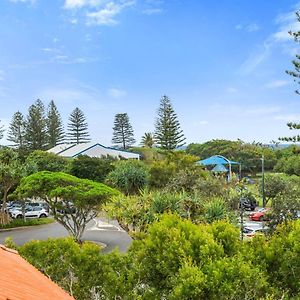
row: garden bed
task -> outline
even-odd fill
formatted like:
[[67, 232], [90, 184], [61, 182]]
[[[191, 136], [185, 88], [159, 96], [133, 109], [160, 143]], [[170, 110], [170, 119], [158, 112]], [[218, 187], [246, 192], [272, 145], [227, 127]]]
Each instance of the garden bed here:
[[38, 219], [25, 219], [27, 220], [21, 219], [14, 219], [8, 224], [4, 225], [0, 225], [0, 230], [3, 229], [11, 229], [21, 227], [34, 226], [48, 224], [55, 222], [53, 218], [40, 218]]

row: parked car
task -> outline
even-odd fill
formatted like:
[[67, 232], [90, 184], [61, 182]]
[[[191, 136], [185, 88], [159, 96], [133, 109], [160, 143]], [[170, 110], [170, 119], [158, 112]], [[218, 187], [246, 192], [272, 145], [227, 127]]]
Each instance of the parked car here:
[[263, 227], [256, 227], [258, 228], [250, 227], [244, 227], [243, 229], [243, 233], [244, 237], [251, 238], [258, 234], [265, 234], [268, 230], [270, 228], [266, 227], [262, 228]]
[[9, 214], [12, 210], [17, 210], [22, 209], [22, 203], [18, 202], [14, 202], [12, 203], [9, 205], [8, 205], [6, 209], [7, 209], [7, 210]]
[[240, 206], [244, 207], [243, 208], [243, 209], [248, 210], [254, 211], [257, 206], [257, 204], [256, 200], [247, 198], [241, 198], [240, 201]]
[[[42, 207], [38, 206], [32, 207], [29, 206], [25, 208], [25, 218], [43, 218], [48, 217], [48, 212]], [[11, 217], [14, 218], [23, 218], [22, 210], [16, 209], [10, 212]]]
[[262, 208], [257, 211], [250, 214], [249, 217], [252, 221], [263, 221], [267, 220], [267, 215], [266, 217], [267, 212], [271, 211], [270, 210], [270, 208]]

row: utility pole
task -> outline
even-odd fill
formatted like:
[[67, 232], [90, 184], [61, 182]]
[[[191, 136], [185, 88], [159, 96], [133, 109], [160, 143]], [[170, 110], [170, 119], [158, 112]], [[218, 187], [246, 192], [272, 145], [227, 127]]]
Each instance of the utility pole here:
[[265, 196], [265, 190], [264, 186], [265, 184], [264, 167], [264, 156], [262, 153], [262, 159], [261, 157], [262, 165], [262, 195], [263, 205], [264, 209], [266, 205]]

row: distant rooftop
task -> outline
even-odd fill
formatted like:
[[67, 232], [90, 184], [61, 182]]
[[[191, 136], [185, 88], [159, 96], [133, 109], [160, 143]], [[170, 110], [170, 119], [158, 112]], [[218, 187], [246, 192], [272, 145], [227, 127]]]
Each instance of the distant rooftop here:
[[88, 143], [74, 144], [66, 144], [58, 145], [53, 148], [48, 150], [48, 152], [54, 153], [60, 156], [73, 158], [77, 157], [81, 155], [86, 155], [92, 157], [98, 157], [100, 158], [104, 156], [111, 156], [117, 158], [121, 157], [127, 159], [139, 159], [141, 155], [134, 153], [130, 152], [116, 149], [104, 146], [102, 144], [93, 142]]
[[67, 149], [71, 148], [71, 147], [75, 146], [75, 144], [71, 144], [66, 143], [58, 145], [57, 145], [49, 150], [47, 151], [55, 154], [58, 154], [66, 150]]
[[9, 249], [0, 244], [0, 299], [11, 300], [75, 300], [70, 295], [38, 270], [19, 255], [17, 251]]

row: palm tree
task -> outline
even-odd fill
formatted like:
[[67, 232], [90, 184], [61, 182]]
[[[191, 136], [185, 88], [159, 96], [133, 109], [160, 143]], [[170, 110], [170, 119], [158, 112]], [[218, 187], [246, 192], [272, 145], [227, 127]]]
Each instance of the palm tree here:
[[141, 141], [141, 145], [144, 147], [152, 148], [154, 144], [154, 138], [152, 133], [145, 133], [142, 137]]

